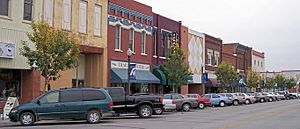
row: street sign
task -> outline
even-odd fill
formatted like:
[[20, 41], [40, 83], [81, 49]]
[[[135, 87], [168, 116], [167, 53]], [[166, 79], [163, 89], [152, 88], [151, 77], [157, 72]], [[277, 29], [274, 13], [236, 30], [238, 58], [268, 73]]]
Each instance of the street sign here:
[[130, 66], [130, 80], [136, 80], [136, 64], [135, 63], [131, 63]]

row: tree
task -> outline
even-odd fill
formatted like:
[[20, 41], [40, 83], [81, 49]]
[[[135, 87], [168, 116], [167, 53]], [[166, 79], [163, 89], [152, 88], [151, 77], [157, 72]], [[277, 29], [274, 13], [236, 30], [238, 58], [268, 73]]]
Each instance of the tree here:
[[183, 50], [179, 47], [178, 43], [174, 43], [169, 50], [167, 58], [167, 61], [162, 64], [162, 70], [166, 75], [169, 81], [169, 84], [172, 85], [173, 89], [173, 92], [177, 92], [178, 87], [187, 84], [189, 78], [191, 74], [189, 71], [189, 66], [184, 62], [185, 58]]
[[247, 78], [246, 82], [248, 87], [253, 88], [258, 88], [258, 87], [260, 84], [260, 77], [259, 73], [256, 72], [251, 70], [248, 70], [247, 74]]
[[295, 78], [286, 78], [285, 80], [287, 87], [287, 88], [291, 88], [297, 85], [297, 82]]
[[28, 59], [28, 63], [31, 67], [34, 64], [36, 64], [39, 70], [42, 71], [42, 75], [45, 79], [44, 93], [45, 93], [48, 82], [57, 80], [61, 76], [59, 73], [66, 70], [73, 68], [78, 61], [79, 52], [79, 48], [76, 40], [73, 35], [54, 28], [50, 26], [44, 21], [39, 21], [37, 22], [33, 22], [31, 25], [33, 31], [27, 34], [29, 39], [34, 45], [36, 49], [32, 49], [29, 47], [29, 43], [25, 42], [24, 41], [23, 46], [20, 50], [20, 53]]
[[285, 87], [285, 77], [281, 74], [277, 74], [274, 79], [276, 84], [277, 84], [277, 88], [279, 88], [284, 89]]
[[225, 88], [231, 88], [231, 91], [233, 91], [233, 88], [235, 84], [236, 84], [238, 79], [238, 75], [237, 73], [231, 65], [226, 62], [222, 62], [218, 67], [215, 74], [216, 74], [217, 78], [220, 82], [222, 87]]
[[276, 83], [275, 79], [271, 77], [266, 77], [266, 78], [265, 82], [266, 80], [265, 84], [265, 88], [270, 89], [274, 88]]

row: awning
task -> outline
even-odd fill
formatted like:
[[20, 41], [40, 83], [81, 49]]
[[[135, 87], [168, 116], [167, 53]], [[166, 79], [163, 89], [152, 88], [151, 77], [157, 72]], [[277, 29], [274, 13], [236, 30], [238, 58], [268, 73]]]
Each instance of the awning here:
[[[160, 84], [160, 80], [149, 71], [143, 70], [136, 70], [136, 79], [134, 80], [130, 80], [131, 83], [145, 83]], [[113, 83], [127, 83], [128, 81], [128, 70], [126, 69], [118, 69], [112, 68], [111, 71], [110, 78], [110, 82]]]
[[209, 78], [208, 81], [207, 85], [206, 83], [205, 86], [210, 87], [218, 87], [219, 85], [217, 84], [219, 84], [217, 79], [215, 78]]
[[153, 74], [158, 78], [160, 79], [161, 85], [167, 85], [167, 79], [164, 73], [158, 68], [157, 68], [153, 70]]

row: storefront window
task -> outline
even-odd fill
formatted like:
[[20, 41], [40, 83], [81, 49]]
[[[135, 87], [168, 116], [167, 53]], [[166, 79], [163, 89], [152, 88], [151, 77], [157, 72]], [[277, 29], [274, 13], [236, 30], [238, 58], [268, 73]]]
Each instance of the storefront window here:
[[21, 70], [14, 70], [4, 69], [0, 69], [0, 100], [5, 100], [9, 97], [18, 97], [19, 99], [21, 92], [20, 94], [21, 88]]

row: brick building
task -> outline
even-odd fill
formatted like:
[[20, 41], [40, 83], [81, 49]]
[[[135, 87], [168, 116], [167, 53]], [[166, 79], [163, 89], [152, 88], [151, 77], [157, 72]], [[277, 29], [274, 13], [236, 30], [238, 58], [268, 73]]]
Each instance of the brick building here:
[[169, 48], [171, 47], [172, 43], [172, 36], [176, 36], [176, 40], [179, 44], [180, 46], [181, 42], [180, 38], [181, 36], [181, 23], [180, 21], [176, 21], [166, 17], [160, 15], [155, 13], [153, 13], [154, 20], [153, 39], [153, 47], [152, 52], [153, 56], [152, 59], [152, 63], [154, 67], [153, 72], [160, 80], [161, 82], [160, 84], [156, 86], [157, 87], [151, 91], [156, 93], [160, 92], [169, 93], [172, 89], [172, 87], [168, 85], [168, 82], [165, 74], [159, 69], [160, 65], [164, 63], [165, 62], [168, 55]]
[[153, 18], [152, 7], [143, 4], [132, 0], [121, 1], [117, 0], [109, 0], [108, 7], [108, 48], [108, 70], [110, 70], [108, 75], [109, 81], [110, 86], [119, 86], [128, 87], [127, 83], [128, 77], [128, 61], [127, 50], [130, 49], [133, 53], [130, 57], [131, 63], [136, 65], [135, 79], [131, 81], [131, 93], [142, 92], [149, 92], [150, 87], [160, 83], [160, 80], [151, 73], [152, 65], [151, 67], [153, 54], [152, 37], [153, 26], [154, 22]]
[[208, 75], [208, 82], [209, 83], [205, 84], [205, 92], [208, 93], [213, 92], [218, 92], [218, 87], [219, 87], [216, 75], [215, 76], [215, 72], [218, 66], [222, 61], [222, 55], [221, 57], [222, 51], [222, 43], [223, 43], [222, 39], [214, 37], [210, 35], [206, 34], [204, 34], [205, 48], [205, 65], [204, 70]]
[[223, 44], [223, 49], [222, 53], [223, 61], [227, 62], [234, 67], [239, 75], [239, 82], [236, 86], [242, 87], [246, 86], [245, 83], [245, 79], [247, 74], [247, 70], [252, 69], [252, 48], [241, 44], [239, 43], [230, 43], [226, 44]]

